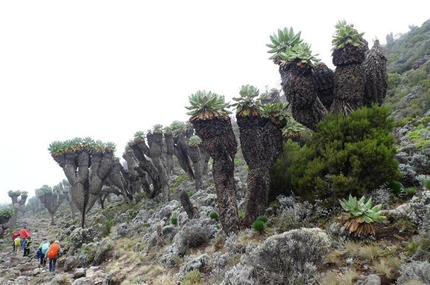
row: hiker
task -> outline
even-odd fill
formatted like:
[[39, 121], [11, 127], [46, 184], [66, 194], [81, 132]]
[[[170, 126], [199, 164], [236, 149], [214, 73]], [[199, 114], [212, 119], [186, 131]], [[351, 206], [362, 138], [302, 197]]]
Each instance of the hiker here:
[[16, 253], [19, 249], [19, 248], [21, 245], [21, 239], [19, 233], [16, 238], [14, 240], [14, 252]]
[[16, 250], [15, 240], [18, 236], [19, 241], [20, 240], [19, 236], [19, 232], [17, 230], [12, 236], [13, 252], [17, 251]]
[[47, 252], [47, 256], [49, 259], [49, 271], [51, 272], [55, 272], [55, 268], [57, 259], [63, 252], [62, 248], [61, 248], [58, 240], [57, 240], [52, 244], [51, 244]]
[[40, 258], [40, 267], [45, 268], [46, 264], [47, 254], [47, 252], [50, 246], [50, 242], [45, 238], [44, 238], [41, 243], [38, 250], [38, 258]]
[[29, 256], [31, 243], [32, 243], [32, 240], [30, 236], [28, 236], [25, 240], [24, 255], [22, 256], [26, 257], [24, 256]]
[[30, 236], [29, 230], [28, 230], [26, 226], [24, 226], [19, 232], [19, 233], [21, 240], [21, 244], [22, 248], [25, 248], [26, 244], [25, 246], [25, 239]]

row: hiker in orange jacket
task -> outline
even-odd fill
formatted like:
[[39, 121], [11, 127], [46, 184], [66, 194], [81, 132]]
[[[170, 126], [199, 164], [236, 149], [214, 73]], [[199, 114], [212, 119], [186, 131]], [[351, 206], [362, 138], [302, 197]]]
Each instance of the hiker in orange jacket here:
[[47, 252], [47, 256], [49, 259], [49, 271], [51, 272], [55, 272], [56, 263], [57, 259], [63, 252], [62, 248], [61, 248], [58, 240], [57, 240], [52, 244], [51, 244]]

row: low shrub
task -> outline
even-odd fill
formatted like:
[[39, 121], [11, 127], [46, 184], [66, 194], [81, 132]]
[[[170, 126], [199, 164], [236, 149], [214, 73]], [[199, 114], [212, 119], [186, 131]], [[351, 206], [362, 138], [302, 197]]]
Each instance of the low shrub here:
[[218, 221], [219, 221], [219, 216], [217, 212], [213, 211], [210, 213], [210, 218], [215, 220]]
[[259, 232], [260, 233], [264, 232], [265, 228], [264, 223], [262, 221], [258, 220], [256, 220], [252, 225], [252, 227], [254, 230]]

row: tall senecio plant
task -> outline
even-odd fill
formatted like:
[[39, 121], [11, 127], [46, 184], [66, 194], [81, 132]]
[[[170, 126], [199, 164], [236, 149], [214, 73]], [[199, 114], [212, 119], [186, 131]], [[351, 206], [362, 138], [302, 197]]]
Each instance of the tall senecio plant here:
[[258, 99], [259, 94], [259, 90], [253, 86], [249, 85], [241, 86], [240, 97], [232, 98], [236, 102], [232, 106], [236, 106], [236, 117], [240, 132], [240, 139], [242, 152], [245, 160], [249, 168], [247, 179], [247, 191], [245, 221], [245, 226], [250, 226], [258, 216], [263, 215], [267, 206], [270, 182], [270, 170], [282, 150], [282, 127], [285, 126], [285, 118], [278, 115], [287, 108], [285, 104], [267, 104], [263, 106]]
[[217, 199], [220, 215], [220, 220], [224, 231], [228, 234], [234, 233], [239, 230], [239, 222], [234, 179], [234, 157], [237, 151], [237, 142], [233, 131], [229, 115], [229, 104], [225, 102], [224, 96], [219, 95], [210, 91], [198, 91], [189, 97], [190, 106], [186, 107], [189, 111], [187, 114], [191, 116], [190, 121], [195, 129], [197, 134], [202, 140], [202, 144], [213, 160], [213, 166], [212, 170], [217, 194]]

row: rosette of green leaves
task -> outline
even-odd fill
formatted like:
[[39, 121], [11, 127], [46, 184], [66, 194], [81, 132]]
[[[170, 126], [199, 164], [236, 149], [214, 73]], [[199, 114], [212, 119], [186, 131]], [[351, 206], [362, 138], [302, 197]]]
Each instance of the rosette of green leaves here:
[[154, 133], [162, 133], [163, 131], [163, 125], [159, 124], [155, 124], [157, 125], [154, 125], [152, 130], [153, 130]]
[[201, 138], [199, 136], [195, 135], [194, 135], [190, 137], [188, 144], [190, 147], [194, 147], [199, 146], [202, 142]]
[[99, 140], [96, 140], [93, 147], [93, 152], [99, 153], [103, 153], [104, 152], [106, 148], [106, 144]]
[[19, 190], [9, 190], [8, 193], [9, 196], [16, 196], [14, 195], [18, 196], [21, 195], [21, 191]]
[[145, 136], [143, 131], [138, 131], [136, 132], [135, 132], [134, 136], [134, 140], [135, 142], [139, 142], [144, 140]]
[[260, 113], [260, 109], [261, 103], [259, 98], [257, 98], [259, 95], [259, 90], [254, 86], [248, 84], [242, 86], [239, 93], [240, 97], [235, 97], [231, 99], [236, 102], [231, 105], [232, 107], [236, 107], [236, 111], [239, 116], [258, 116]]
[[104, 144], [105, 148], [104, 150], [105, 152], [109, 152], [111, 153], [115, 152], [116, 148], [116, 144], [112, 142], [106, 142], [108, 143]]
[[299, 44], [303, 41], [300, 39], [301, 33], [300, 31], [296, 35], [292, 27], [288, 28], [284, 27], [282, 30], [280, 29], [270, 37], [271, 43], [265, 45], [271, 49], [267, 53], [274, 53], [269, 59], [274, 61], [278, 65], [281, 58], [280, 54], [285, 53], [287, 49]]
[[163, 129], [166, 134], [172, 134], [172, 130], [171, 126], [165, 126]]
[[269, 104], [265, 104], [260, 106], [261, 112], [263, 117], [271, 119], [275, 124], [280, 125], [285, 125], [288, 121], [291, 115], [287, 112], [288, 106], [286, 103], [271, 103]]
[[64, 154], [65, 150], [65, 146], [63, 142], [59, 141], [54, 141], [49, 145], [48, 150], [52, 156], [58, 156]]
[[216, 93], [209, 91], [204, 90], [202, 91], [200, 90], [195, 93], [189, 96], [190, 106], [184, 107], [190, 111], [186, 113], [191, 116], [191, 120], [199, 119], [202, 120], [206, 120], [216, 118], [228, 118], [228, 115], [232, 113], [227, 109], [230, 107], [229, 103], [225, 101], [225, 97]]
[[380, 215], [381, 204], [372, 207], [372, 198], [369, 198], [367, 202], [365, 202], [365, 196], [362, 197], [358, 200], [350, 194], [348, 200], [344, 199], [340, 200], [340, 204], [345, 211], [346, 211], [345, 215], [349, 217], [361, 217], [365, 223], [381, 222], [385, 220], [385, 217]]
[[341, 206], [345, 212], [342, 216], [339, 217], [340, 220], [346, 220], [345, 227], [350, 233], [354, 233], [357, 235], [366, 234], [370, 233], [375, 234], [375, 230], [371, 224], [375, 222], [381, 222], [385, 220], [385, 216], [382, 216], [380, 212], [382, 206], [379, 204], [375, 206], [372, 206], [372, 197], [366, 203], [364, 195], [358, 200], [350, 194], [348, 200], [345, 199], [339, 200]]
[[348, 24], [345, 20], [341, 20], [335, 25], [336, 31], [333, 37], [332, 42], [333, 47], [332, 50], [337, 49], [343, 48], [348, 45], [354, 46], [356, 47], [360, 47], [364, 46], [364, 44], [362, 40], [364, 33], [360, 33], [354, 28], [352, 24]]
[[173, 136], [175, 137], [179, 135], [179, 133], [187, 131], [186, 130], [186, 124], [187, 123], [176, 120], [172, 122], [170, 126]]
[[294, 137], [298, 134], [304, 129], [303, 125], [302, 125], [295, 120], [291, 117], [290, 117], [287, 122], [286, 126], [283, 128], [282, 133], [284, 137]]
[[279, 61], [281, 66], [294, 62], [301, 66], [304, 65], [314, 67], [316, 63], [320, 61], [317, 57], [319, 54], [313, 55], [311, 50], [311, 46], [305, 43], [300, 43], [294, 46], [289, 47], [283, 52], [279, 53]]
[[47, 185], [43, 185], [41, 188], [37, 189], [36, 188], [36, 193], [37, 197], [42, 197], [48, 193], [52, 193], [52, 189], [51, 187]]

